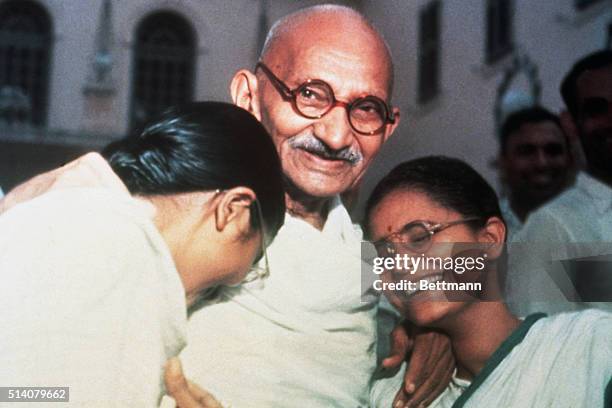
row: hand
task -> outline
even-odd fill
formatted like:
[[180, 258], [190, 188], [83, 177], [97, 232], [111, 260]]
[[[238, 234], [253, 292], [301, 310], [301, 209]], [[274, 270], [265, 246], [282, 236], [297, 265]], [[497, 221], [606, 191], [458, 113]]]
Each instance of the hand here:
[[393, 408], [408, 408], [426, 406], [432, 402], [448, 385], [455, 368], [455, 362], [452, 352], [449, 338], [441, 333], [425, 329], [418, 328], [406, 322], [395, 327], [391, 334], [391, 353], [382, 363], [385, 368], [398, 367], [405, 359], [408, 363], [405, 375], [403, 388], [398, 391], [393, 403]]
[[175, 357], [168, 360], [165, 370], [164, 377], [165, 384], [168, 395], [175, 400], [177, 408], [223, 408], [221, 404], [209, 393], [191, 381], [186, 380], [182, 371], [182, 367], [179, 359]]

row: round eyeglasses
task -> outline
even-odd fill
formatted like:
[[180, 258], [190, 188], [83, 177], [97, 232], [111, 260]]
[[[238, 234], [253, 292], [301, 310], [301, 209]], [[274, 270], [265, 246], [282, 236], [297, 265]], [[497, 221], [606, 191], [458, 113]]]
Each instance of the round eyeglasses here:
[[282, 81], [262, 62], [257, 62], [256, 69], [261, 69], [271, 81], [284, 100], [291, 102], [295, 111], [302, 116], [309, 119], [319, 119], [337, 106], [345, 107], [351, 128], [361, 135], [373, 135], [381, 132], [386, 125], [395, 123], [395, 117], [384, 101], [376, 96], [370, 95], [356, 99], [350, 102], [343, 102], [336, 99], [331, 86], [322, 80], [310, 79], [292, 90]]
[[373, 243], [379, 256], [385, 257], [394, 255], [401, 251], [406, 251], [414, 253], [424, 253], [430, 249], [433, 239], [433, 235], [455, 225], [475, 221], [481, 219], [478, 217], [471, 217], [450, 222], [433, 224], [425, 221], [414, 221], [407, 224], [399, 230]]

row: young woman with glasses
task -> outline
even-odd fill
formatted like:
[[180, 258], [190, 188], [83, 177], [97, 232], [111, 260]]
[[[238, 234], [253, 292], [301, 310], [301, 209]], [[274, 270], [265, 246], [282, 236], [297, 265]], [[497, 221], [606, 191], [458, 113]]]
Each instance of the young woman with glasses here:
[[[391, 171], [375, 188], [366, 206], [366, 229], [375, 245], [379, 257], [409, 256], [418, 258], [435, 257], [458, 260], [459, 256], [486, 259], [487, 269], [471, 273], [448, 270], [420, 268], [411, 273], [394, 266], [383, 272], [383, 280], [388, 282], [425, 280], [427, 285], [385, 291], [386, 296], [399, 313], [414, 324], [440, 330], [450, 337], [457, 366], [451, 382], [443, 394], [429, 403], [436, 407], [601, 407], [612, 402], [612, 315], [597, 310], [548, 316], [535, 314], [522, 319], [513, 316], [501, 299], [500, 288], [503, 281], [505, 226], [494, 191], [481, 176], [466, 164], [458, 160], [444, 157], [427, 157], [403, 163]], [[396, 407], [395, 393], [404, 378], [401, 370], [397, 373], [382, 373], [372, 389], [372, 407]], [[438, 288], [434, 283], [481, 282], [482, 290], [461, 292]]]
[[[92, 153], [63, 168], [37, 177], [7, 196], [0, 220], [0, 274], [3, 280], [0, 297], [2, 336], [0, 340], [0, 384], [26, 386], [69, 386], [69, 401], [80, 406], [156, 406], [159, 402], [164, 364], [185, 346], [187, 307], [212, 286], [235, 284], [266, 275], [265, 249], [283, 223], [285, 210], [281, 165], [270, 137], [258, 121], [246, 111], [227, 103], [203, 102], [169, 110], [137, 132], [108, 146], [102, 156]], [[251, 267], [262, 257], [261, 268]]]

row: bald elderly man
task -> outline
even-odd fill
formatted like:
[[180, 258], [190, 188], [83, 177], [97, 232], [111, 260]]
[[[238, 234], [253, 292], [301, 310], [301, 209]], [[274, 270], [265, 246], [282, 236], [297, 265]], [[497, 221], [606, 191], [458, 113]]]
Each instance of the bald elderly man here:
[[[187, 376], [233, 407], [367, 407], [369, 388], [376, 365], [376, 329], [377, 301], [361, 301], [360, 260], [361, 230], [353, 224], [338, 196], [358, 183], [382, 146], [399, 125], [399, 110], [390, 104], [393, 79], [393, 65], [388, 47], [375, 28], [353, 9], [337, 6], [318, 6], [299, 11], [282, 19], [273, 26], [254, 70], [241, 69], [232, 78], [230, 90], [233, 101], [257, 117], [269, 132], [280, 156], [287, 183], [285, 224], [269, 249], [270, 276], [263, 281], [223, 290], [219, 301], [208, 305], [190, 316], [189, 345], [181, 355]], [[432, 335], [423, 335], [406, 382], [420, 384], [437, 363], [439, 383], [432, 377], [412, 402], [433, 400], [432, 388], [447, 379], [453, 367], [450, 350], [442, 351], [444, 341]], [[399, 406], [404, 406], [411, 395], [401, 392]], [[399, 331], [396, 335], [397, 345], [408, 344]], [[389, 365], [400, 362], [397, 357], [385, 362]]]
[[[215, 302], [206, 303], [191, 315], [188, 332], [189, 345], [181, 355], [187, 376], [211, 392], [220, 400], [236, 408], [253, 407], [364, 407], [368, 405], [370, 385], [376, 368], [378, 299], [362, 300], [360, 246], [362, 237], [361, 230], [353, 224], [339, 197], [347, 191], [353, 191], [377, 153], [399, 124], [399, 110], [390, 105], [394, 69], [388, 47], [378, 32], [358, 13], [350, 8], [326, 5], [305, 9], [281, 19], [270, 31], [256, 68], [239, 70], [232, 79], [230, 90], [234, 103], [252, 113], [268, 130], [280, 156], [286, 180], [286, 213], [284, 226], [269, 249], [270, 275], [267, 279], [233, 288], [224, 288]], [[447, 338], [433, 333], [418, 333], [409, 338], [401, 325], [393, 333], [393, 354], [382, 363], [387, 367], [398, 366], [411, 349], [412, 354], [406, 374], [405, 388], [398, 391], [396, 406], [430, 402], [446, 386], [455, 367]], [[49, 189], [102, 182], [81, 159], [64, 169], [41, 176], [21, 187], [0, 202], [0, 209]], [[171, 365], [169, 389], [183, 407], [218, 406], [207, 393], [194, 392], [194, 387], [187, 387], [176, 365]]]

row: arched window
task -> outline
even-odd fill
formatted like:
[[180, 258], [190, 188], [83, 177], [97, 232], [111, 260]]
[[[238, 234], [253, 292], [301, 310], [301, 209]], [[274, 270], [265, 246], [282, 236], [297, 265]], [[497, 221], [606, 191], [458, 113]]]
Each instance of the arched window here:
[[189, 23], [182, 17], [173, 12], [163, 11], [147, 16], [136, 29], [132, 78], [131, 127], [137, 127], [157, 113], [169, 106], [188, 102], [192, 100], [196, 41], [194, 31]]
[[44, 125], [46, 121], [48, 100], [49, 69], [52, 41], [52, 27], [51, 20], [47, 12], [35, 2], [26, 0], [11, 0], [0, 3], [0, 124], [30, 124], [38, 126]]

